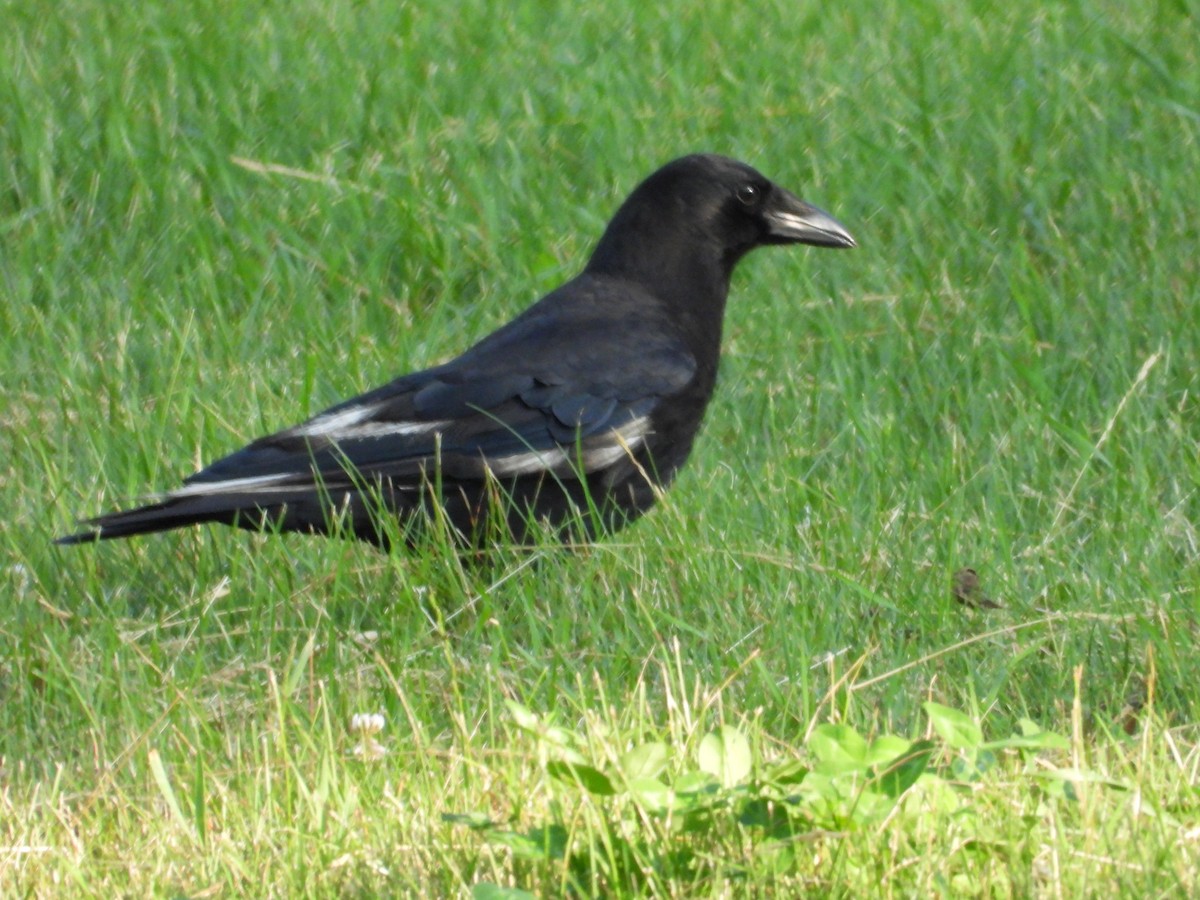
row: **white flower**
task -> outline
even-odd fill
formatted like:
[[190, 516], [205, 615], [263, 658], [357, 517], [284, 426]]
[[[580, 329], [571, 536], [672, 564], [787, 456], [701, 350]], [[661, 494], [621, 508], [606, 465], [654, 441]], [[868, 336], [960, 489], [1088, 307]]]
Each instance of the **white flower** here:
[[353, 749], [353, 755], [369, 760], [376, 760], [387, 754], [387, 749], [374, 738], [385, 728], [386, 721], [383, 713], [357, 713], [351, 716], [350, 725], [350, 731], [360, 736], [361, 740]]
[[387, 748], [381, 744], [372, 737], [366, 737], [363, 741], [355, 745], [352, 751], [353, 755], [366, 760], [378, 760], [387, 754]]
[[386, 722], [383, 713], [356, 713], [351, 717], [350, 730], [357, 733], [368, 736], [378, 734], [384, 729]]

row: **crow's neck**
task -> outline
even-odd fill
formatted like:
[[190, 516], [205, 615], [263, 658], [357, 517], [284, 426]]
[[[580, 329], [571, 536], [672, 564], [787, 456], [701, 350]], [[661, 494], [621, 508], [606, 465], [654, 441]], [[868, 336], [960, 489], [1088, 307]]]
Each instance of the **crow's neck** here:
[[687, 335], [694, 348], [705, 355], [718, 353], [725, 306], [735, 259], [728, 259], [703, 234], [684, 227], [653, 227], [647, 222], [627, 221], [619, 215], [610, 225], [597, 246], [586, 268], [586, 273], [628, 280], [646, 289], [665, 304], [667, 313]]

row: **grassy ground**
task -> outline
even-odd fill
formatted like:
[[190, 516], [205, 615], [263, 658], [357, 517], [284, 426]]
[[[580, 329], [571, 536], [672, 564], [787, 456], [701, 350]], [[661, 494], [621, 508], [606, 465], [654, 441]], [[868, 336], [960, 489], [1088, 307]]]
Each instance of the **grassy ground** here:
[[[15, 896], [591, 895], [1196, 895], [1200, 849], [1200, 545], [1200, 272], [1196, 200], [1200, 153], [1200, 6], [1196, 3], [817, 3], [596, 5], [344, 2], [156, 4], [3, 2], [0, 48], [0, 895]], [[437, 547], [388, 557], [351, 544], [202, 530], [95, 547], [53, 548], [74, 517], [174, 483], [201, 463], [387, 377], [452, 356], [577, 269], [619, 199], [657, 164], [699, 148], [739, 156], [845, 221], [861, 243], [856, 252], [760, 251], [735, 276], [721, 384], [695, 456], [665, 504], [643, 522], [589, 550], [502, 551], [489, 569], [465, 569]], [[1001, 608], [970, 610], [950, 598], [951, 573], [970, 565]], [[348, 727], [353, 714], [379, 712], [387, 725], [375, 736]]]

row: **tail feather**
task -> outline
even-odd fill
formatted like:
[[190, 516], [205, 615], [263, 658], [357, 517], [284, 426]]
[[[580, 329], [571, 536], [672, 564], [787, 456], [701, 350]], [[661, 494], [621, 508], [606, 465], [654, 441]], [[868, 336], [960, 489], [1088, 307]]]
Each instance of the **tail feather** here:
[[173, 498], [128, 510], [117, 511], [81, 521], [88, 529], [54, 539], [57, 545], [74, 545], [164, 531], [205, 523], [232, 524], [240, 518], [260, 523], [269, 511], [253, 503], [247, 503], [247, 497], [222, 496], [187, 498]]
[[306, 485], [288, 489], [229, 491], [196, 494], [187, 488], [140, 507], [116, 511], [82, 521], [84, 530], [54, 539], [58, 545], [75, 545], [176, 529], [206, 523], [231, 525], [250, 530], [302, 531], [312, 533], [333, 533], [347, 527], [358, 538], [382, 545], [389, 539], [375, 516], [382, 506], [400, 515], [415, 508], [420, 499], [405, 491], [389, 491], [383, 495], [367, 493], [341, 487], [335, 492]]

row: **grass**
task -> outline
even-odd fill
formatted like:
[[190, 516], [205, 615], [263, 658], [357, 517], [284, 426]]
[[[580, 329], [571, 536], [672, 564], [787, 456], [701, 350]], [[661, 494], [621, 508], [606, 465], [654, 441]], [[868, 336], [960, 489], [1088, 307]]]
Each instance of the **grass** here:
[[[1192, 0], [1143, 3], [624, 5], [313, 3], [74, 3], [4, 2], [0, 55], [0, 351], [5, 396], [0, 423], [0, 894], [21, 896], [586, 895], [1195, 895], [1200, 844], [1197, 629], [1200, 612], [1200, 338], [1195, 178], [1200, 165], [1200, 7]], [[861, 244], [856, 252], [760, 251], [736, 273], [719, 391], [692, 460], [663, 505], [641, 523], [590, 549], [499, 550], [490, 568], [467, 569], [437, 545], [390, 557], [350, 544], [203, 530], [80, 549], [50, 545], [76, 518], [173, 483], [201, 463], [388, 377], [450, 357], [576, 270], [617, 202], [657, 164], [697, 148], [737, 155], [845, 220]], [[950, 600], [951, 572], [972, 565], [1002, 609], [971, 611]], [[379, 735], [351, 731], [352, 714], [382, 712]]]

